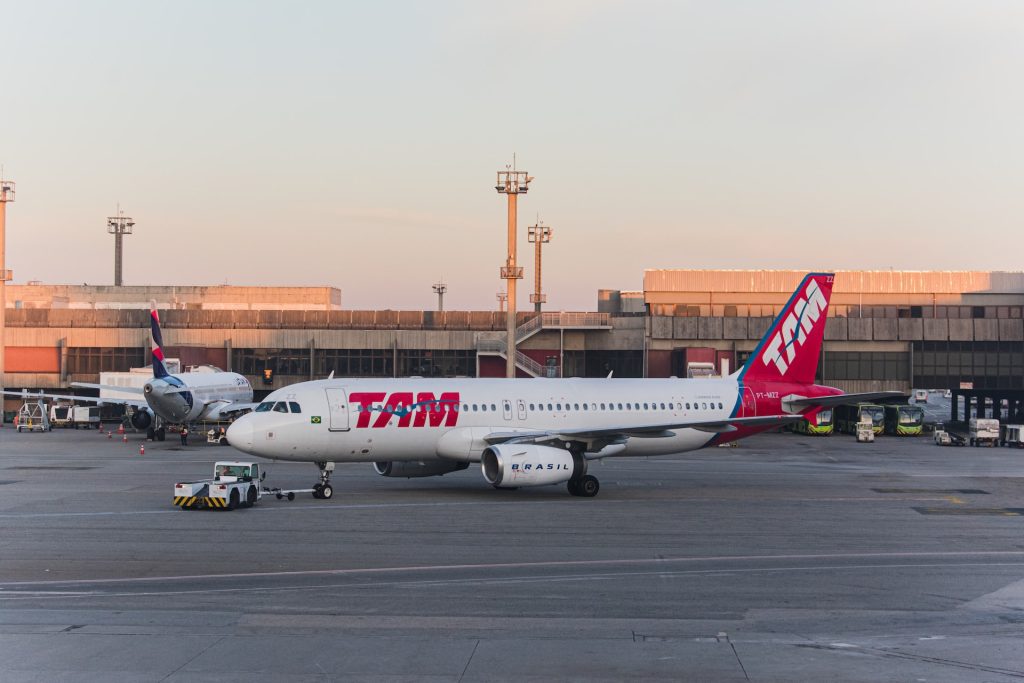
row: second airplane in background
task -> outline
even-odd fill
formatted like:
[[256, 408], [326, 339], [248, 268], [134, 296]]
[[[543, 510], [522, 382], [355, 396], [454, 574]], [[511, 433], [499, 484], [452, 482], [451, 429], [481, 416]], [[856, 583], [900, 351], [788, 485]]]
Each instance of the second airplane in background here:
[[[153, 303], [150, 313], [153, 377], [141, 388], [75, 382], [70, 386], [138, 394], [138, 398], [98, 398], [72, 395], [36, 394], [30, 395], [81, 402], [131, 406], [131, 423], [136, 429], [145, 430], [150, 439], [165, 440], [165, 424], [189, 424], [196, 421], [212, 421], [225, 420], [239, 413], [254, 408], [252, 387], [246, 378], [238, 373], [215, 370], [202, 372], [169, 373], [164, 364], [163, 344], [158, 312]], [[4, 391], [8, 395], [25, 395], [21, 392]]]

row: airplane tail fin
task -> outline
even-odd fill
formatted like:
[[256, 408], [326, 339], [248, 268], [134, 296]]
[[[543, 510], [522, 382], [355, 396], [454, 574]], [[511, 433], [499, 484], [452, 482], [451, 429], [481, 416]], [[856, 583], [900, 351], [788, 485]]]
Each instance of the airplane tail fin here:
[[158, 312], [155, 301], [151, 301], [150, 321], [153, 346], [152, 351], [152, 361], [154, 378], [164, 378], [169, 376], [164, 363], [164, 354], [162, 348], [163, 344]]
[[790, 382], [806, 384], [813, 384], [821, 351], [828, 306], [832, 291], [834, 273], [810, 273], [805, 277], [738, 374], [740, 381]]

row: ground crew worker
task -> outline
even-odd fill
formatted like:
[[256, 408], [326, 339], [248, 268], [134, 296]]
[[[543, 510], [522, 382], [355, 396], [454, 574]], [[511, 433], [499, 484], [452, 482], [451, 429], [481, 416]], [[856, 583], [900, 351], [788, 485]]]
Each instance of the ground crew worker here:
[[181, 446], [187, 446], [188, 431], [187, 427], [182, 427], [180, 434], [181, 442]]

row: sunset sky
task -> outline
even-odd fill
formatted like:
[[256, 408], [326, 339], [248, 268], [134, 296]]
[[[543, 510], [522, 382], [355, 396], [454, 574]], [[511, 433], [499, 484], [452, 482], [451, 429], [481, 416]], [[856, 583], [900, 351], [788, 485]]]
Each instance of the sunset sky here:
[[859, 268], [1021, 270], [1024, 220], [1024, 2], [1004, 1], [625, 2], [532, 0], [504, 3], [446, 2], [0, 2], [0, 162], [17, 186], [17, 202], [8, 206], [6, 263], [19, 282], [112, 284], [113, 245], [104, 221], [120, 204], [137, 225], [125, 244], [125, 284], [327, 285], [340, 287], [345, 308], [424, 309], [437, 303], [430, 285], [442, 277], [448, 284], [447, 309], [494, 309], [506, 244], [505, 199], [494, 191], [495, 173], [513, 159], [536, 179], [520, 205], [520, 308], [527, 308], [534, 260], [525, 229], [539, 217], [555, 230], [545, 254], [545, 284], [551, 310], [594, 310], [598, 288], [640, 289], [643, 268]]

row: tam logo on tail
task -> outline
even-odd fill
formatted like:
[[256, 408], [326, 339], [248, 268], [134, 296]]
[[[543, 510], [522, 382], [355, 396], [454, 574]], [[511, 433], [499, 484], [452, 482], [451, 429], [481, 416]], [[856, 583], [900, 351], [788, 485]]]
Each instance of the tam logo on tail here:
[[815, 280], [811, 279], [805, 291], [805, 298], [798, 298], [796, 302], [783, 322], [779, 331], [770, 339], [762, 356], [765, 366], [773, 362], [778, 368], [780, 373], [785, 375], [798, 353], [797, 344], [802, 347], [807, 342], [807, 336], [813, 329], [815, 325], [827, 310], [828, 302]]
[[809, 384], [814, 382], [824, 334], [825, 321], [835, 275], [828, 273], [813, 273], [807, 275], [800, 283], [787, 305], [779, 315], [742, 371], [743, 379], [750, 381], [784, 381]]

